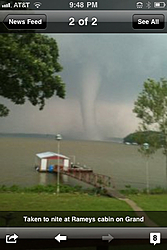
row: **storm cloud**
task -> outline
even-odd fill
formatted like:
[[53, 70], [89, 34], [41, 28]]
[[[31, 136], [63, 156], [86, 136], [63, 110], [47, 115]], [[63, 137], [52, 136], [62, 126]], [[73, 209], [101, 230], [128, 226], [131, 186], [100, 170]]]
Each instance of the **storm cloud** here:
[[48, 100], [43, 111], [39, 111], [37, 107], [34, 107], [28, 103], [22, 106], [15, 105], [1, 97], [0, 102], [6, 104], [11, 110], [10, 115], [5, 118], [1, 118], [0, 127], [0, 132], [23, 133], [40, 133], [51, 134], [60, 133], [65, 137], [70, 137], [76, 139], [83, 139], [102, 140], [113, 137], [123, 137], [137, 129], [138, 121], [132, 111], [136, 99], [139, 93], [142, 89], [143, 83], [148, 77], [158, 80], [162, 77], [167, 77], [167, 35], [151, 34], [68, 34], [52, 34], [51, 37], [55, 38], [58, 44], [60, 55], [60, 62], [64, 68], [61, 75], [66, 85], [66, 99], [63, 100], [55, 96]]

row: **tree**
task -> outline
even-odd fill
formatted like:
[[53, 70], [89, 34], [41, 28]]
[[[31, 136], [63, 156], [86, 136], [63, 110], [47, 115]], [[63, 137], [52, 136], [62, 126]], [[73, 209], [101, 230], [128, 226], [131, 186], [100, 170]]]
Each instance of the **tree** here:
[[[147, 131], [152, 130], [160, 132], [161, 136], [161, 140], [157, 140], [158, 136], [154, 136], [153, 140], [150, 140], [149, 144], [154, 150], [154, 151], [162, 147], [163, 149], [163, 153], [165, 154], [166, 158], [166, 181], [167, 179], [167, 80], [162, 78], [160, 81], [156, 81], [152, 79], [147, 79], [144, 83], [143, 89], [142, 91], [135, 102], [133, 112], [137, 114], [137, 117], [141, 119], [140, 128], [139, 126], [140, 131]], [[159, 142], [163, 142], [162, 144]]]
[[161, 145], [165, 142], [163, 142], [163, 137], [162, 133], [155, 131], [139, 131], [132, 133], [128, 135], [123, 139], [124, 143], [126, 143], [128, 142], [132, 144], [143, 145], [146, 141], [151, 145], [155, 147], [159, 146], [157, 145]]
[[[10, 100], [16, 104], [24, 104], [28, 99], [33, 106], [38, 105], [40, 110], [44, 108], [45, 103], [46, 99], [50, 98], [55, 94], [61, 98], [65, 98], [65, 85], [60, 76], [55, 74], [62, 71], [62, 66], [58, 62], [59, 55], [57, 43], [54, 39], [44, 35], [32, 33], [33, 34], [1, 34], [0, 37], [0, 96], [4, 97]], [[0, 104], [0, 116], [7, 116], [10, 110], [2, 104]]]

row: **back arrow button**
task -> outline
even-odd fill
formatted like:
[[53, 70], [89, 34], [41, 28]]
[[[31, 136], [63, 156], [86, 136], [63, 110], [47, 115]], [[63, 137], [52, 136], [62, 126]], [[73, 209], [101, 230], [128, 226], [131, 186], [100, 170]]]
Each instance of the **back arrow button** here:
[[67, 240], [67, 236], [66, 235], [62, 235], [58, 234], [55, 238], [55, 241], [56, 239], [59, 243], [63, 240]]

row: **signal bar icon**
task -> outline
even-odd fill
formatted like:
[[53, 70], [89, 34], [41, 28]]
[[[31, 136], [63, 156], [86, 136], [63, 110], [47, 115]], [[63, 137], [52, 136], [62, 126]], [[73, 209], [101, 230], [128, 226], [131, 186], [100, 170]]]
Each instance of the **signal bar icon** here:
[[43, 4], [40, 2], [35, 2], [34, 5], [37, 9], [41, 7], [40, 6]]
[[5, 4], [4, 4], [0, 7], [5, 8], [11, 8], [11, 4], [9, 3]]

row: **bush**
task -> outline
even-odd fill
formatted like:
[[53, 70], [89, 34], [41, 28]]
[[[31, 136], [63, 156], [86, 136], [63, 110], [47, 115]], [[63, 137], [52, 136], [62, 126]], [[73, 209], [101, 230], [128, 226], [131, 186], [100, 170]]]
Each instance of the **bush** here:
[[0, 192], [4, 192], [8, 191], [8, 187], [5, 186], [5, 185], [1, 185], [3, 186], [0, 186]]
[[[133, 194], [147, 194], [147, 190], [145, 187], [143, 190], [139, 190], [136, 188], [132, 188], [131, 185], [126, 185], [125, 188], [127, 189], [121, 190], [120, 191], [120, 192], [126, 195]], [[159, 186], [158, 186], [154, 188], [149, 190], [149, 194], [166, 194], [167, 192], [167, 190], [166, 189]]]
[[[167, 193], [167, 190], [159, 186], [158, 186], [154, 188], [149, 190], [149, 193], [152, 194], [163, 194]], [[143, 189], [143, 193], [147, 193], [147, 189]]]
[[[50, 185], [37, 185], [30, 187], [21, 187], [16, 185], [10, 186], [8, 187], [4, 185], [0, 186], [0, 192], [7, 192], [32, 193], [56, 193], [57, 189], [57, 185], [53, 185], [49, 184]], [[91, 188], [83, 189], [82, 186], [78, 185], [74, 186], [64, 185], [60, 185], [60, 193], [86, 193], [92, 195], [96, 195], [97, 193], [101, 195], [105, 195], [105, 190], [101, 189], [99, 190], [96, 188]]]
[[125, 188], [127, 189], [121, 190], [120, 191], [121, 193], [126, 195], [133, 194], [138, 194], [139, 192], [140, 191], [136, 188], [132, 188], [131, 185], [126, 185]]
[[21, 188], [17, 185], [12, 185], [9, 190], [11, 192], [20, 192], [21, 190]]

